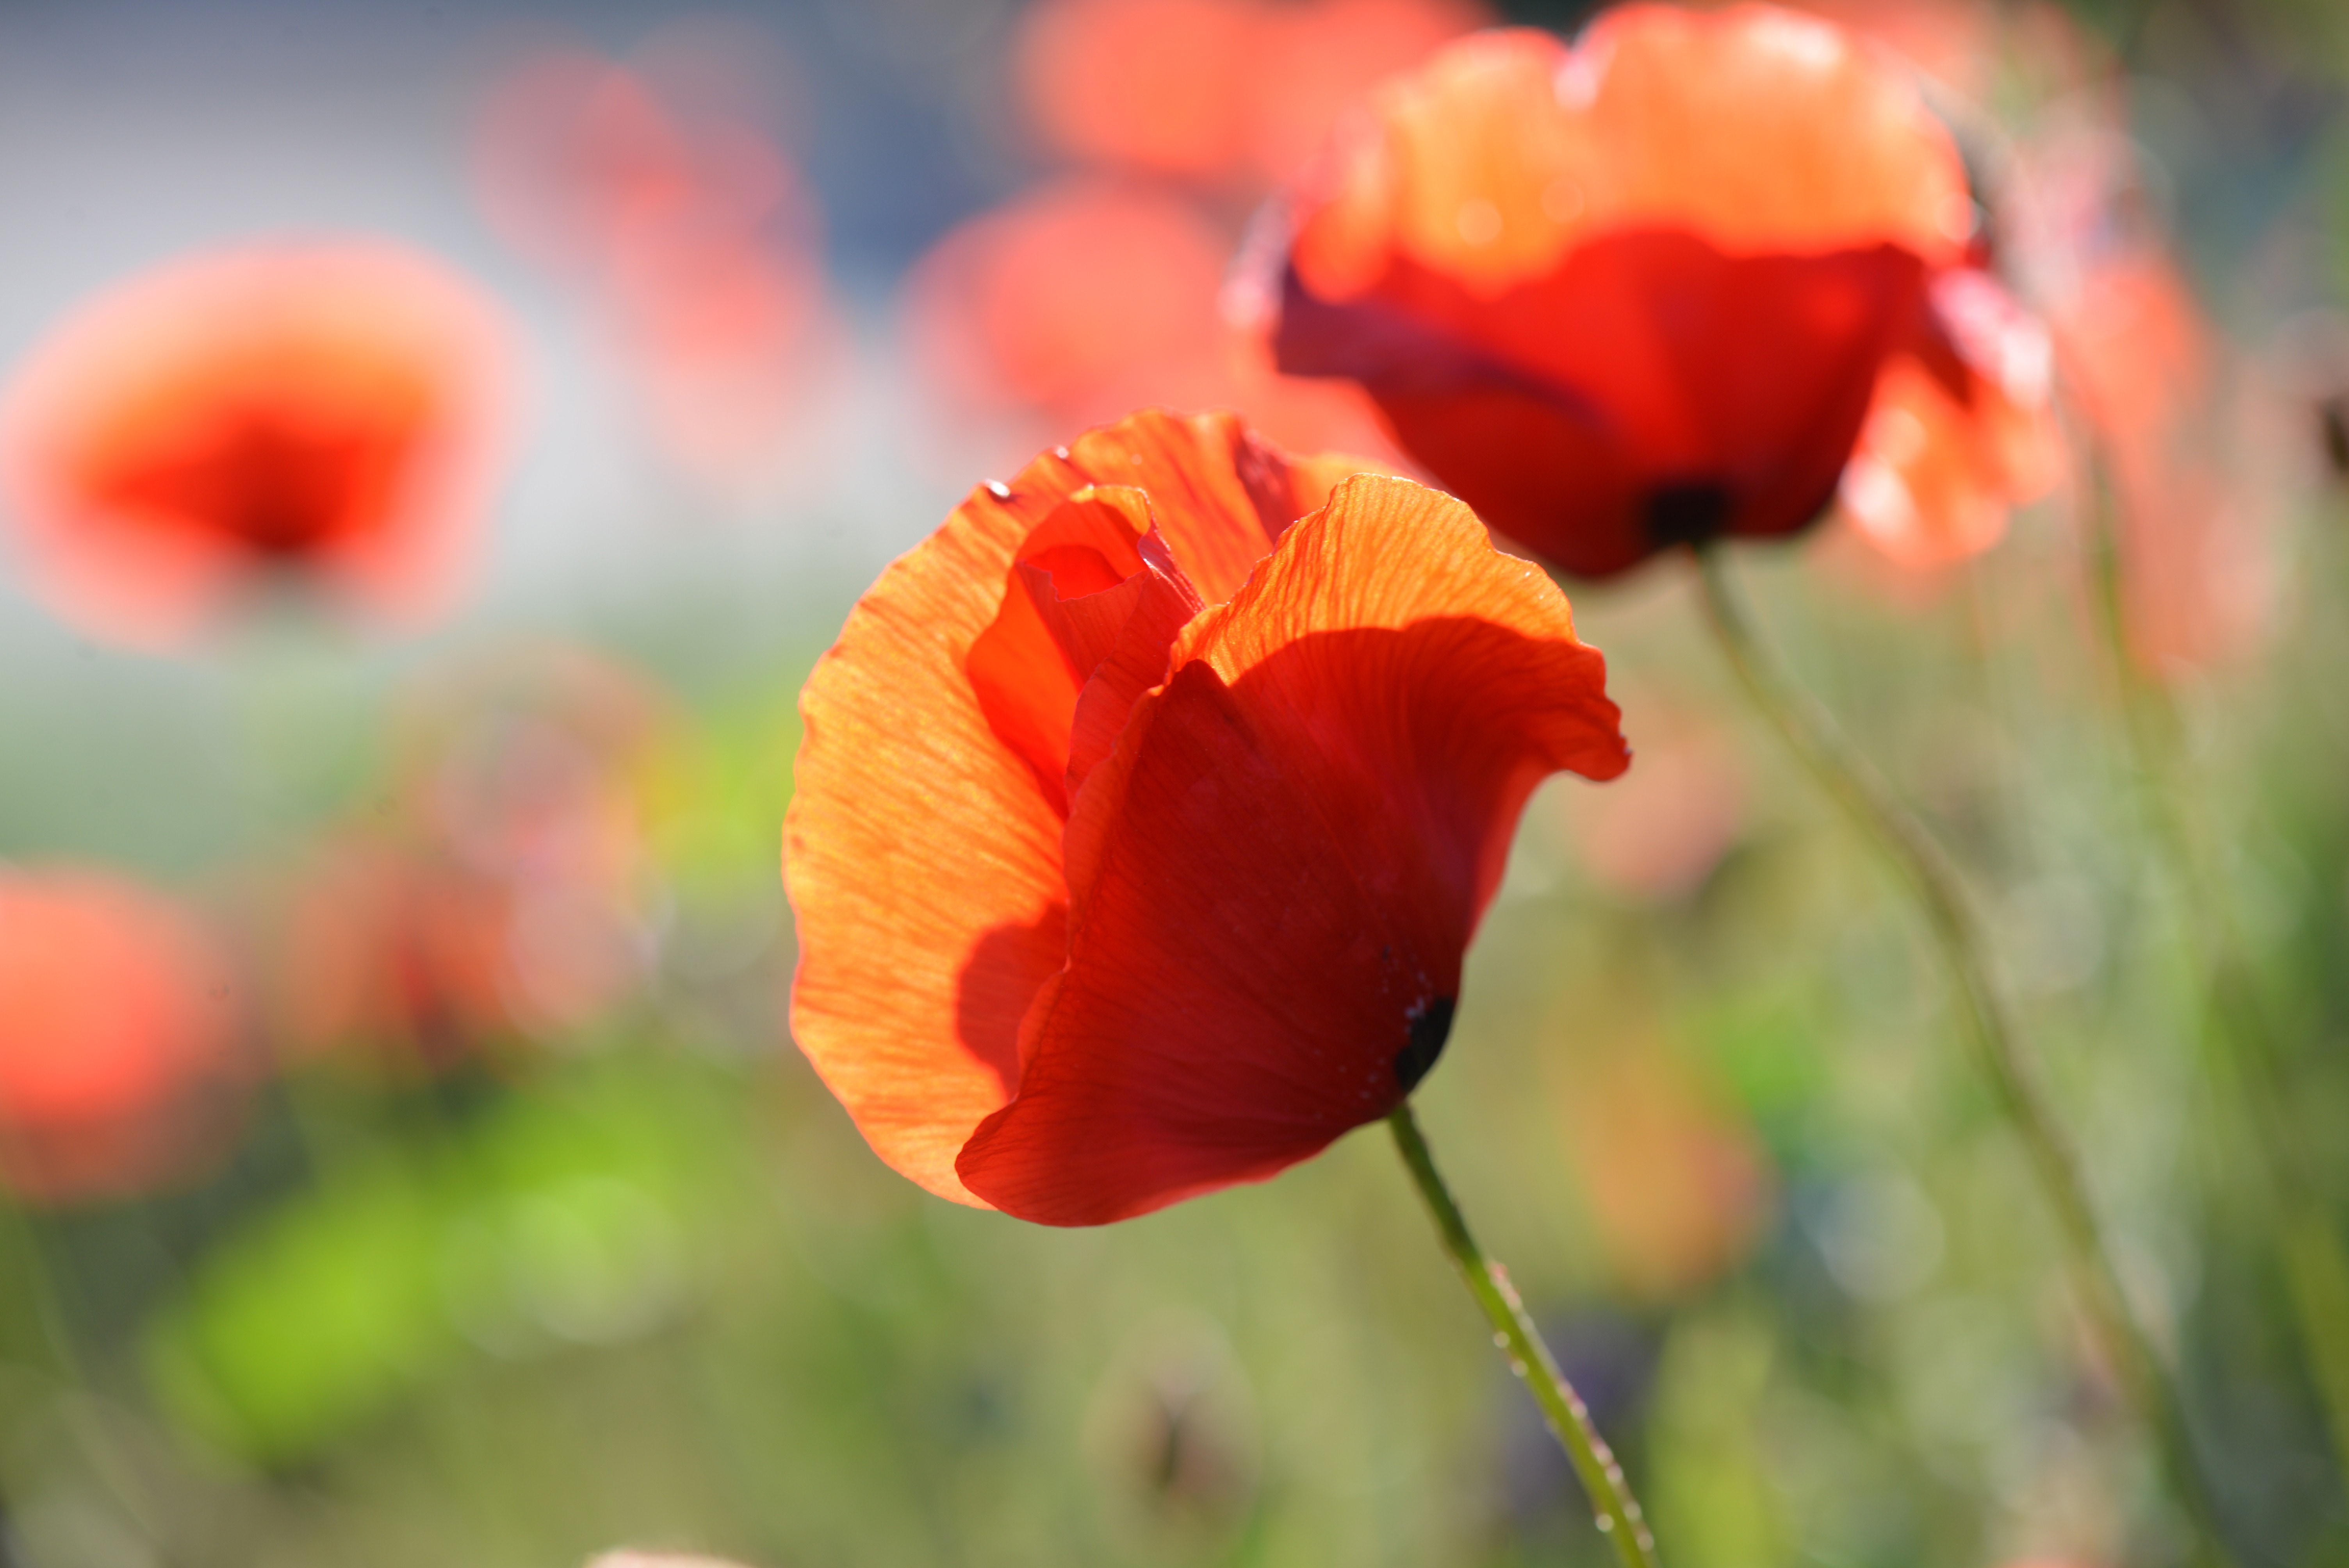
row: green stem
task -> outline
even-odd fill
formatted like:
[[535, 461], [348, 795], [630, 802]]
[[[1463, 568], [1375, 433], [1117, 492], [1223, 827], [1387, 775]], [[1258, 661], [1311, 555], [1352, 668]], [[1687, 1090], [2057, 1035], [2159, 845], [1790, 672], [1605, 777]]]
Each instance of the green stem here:
[[[16, 1359], [22, 1367], [53, 1381], [56, 1391], [69, 1396], [88, 1387], [34, 1224], [11, 1198], [0, 1193], [0, 1300], [5, 1300], [8, 1316], [0, 1322], [0, 1359]], [[88, 1401], [67, 1397], [60, 1406], [66, 1429], [78, 1443], [95, 1477], [135, 1524], [154, 1537], [155, 1517], [129, 1460], [119, 1449], [96, 1408]]]
[[1840, 736], [1824, 712], [1781, 675], [1764, 652], [1718, 548], [1707, 544], [1695, 551], [1705, 615], [1724, 655], [1754, 705], [1860, 832], [1874, 842], [1916, 897], [1964, 1014], [1965, 1035], [1979, 1067], [2023, 1148], [2068, 1251], [2075, 1284], [2123, 1389], [2155, 1436], [2174, 1491], [2195, 1523], [2203, 1562], [2226, 1562], [2212, 1508], [2169, 1372], [2127, 1302], [2106, 1244], [2076, 1157], [2030, 1068], [1993, 987], [1954, 871], [1935, 841]]
[[1591, 1421], [1587, 1407], [1559, 1369], [1501, 1266], [1485, 1257], [1468, 1229], [1464, 1215], [1436, 1170], [1408, 1099], [1386, 1118], [1400, 1152], [1429, 1208], [1446, 1249], [1495, 1333], [1495, 1343], [1507, 1351], [1512, 1369], [1531, 1390], [1552, 1433], [1564, 1449], [1597, 1512], [1596, 1525], [1610, 1541], [1624, 1568], [1660, 1568], [1652, 1536], [1619, 1463]]
[[2211, 835], [2184, 783], [2179, 717], [2167, 689], [2143, 675], [2130, 649], [2117, 540], [2103, 467], [2091, 453], [2085, 532], [2097, 618], [2116, 686], [2116, 698], [2149, 817], [2172, 868], [2198, 960], [2205, 1041], [2224, 1047], [2213, 1068], [2230, 1063], [2253, 1131], [2247, 1151], [2269, 1198], [2287, 1284], [2344, 1483], [2349, 1486], [2349, 1253], [2322, 1200], [2317, 1164], [2288, 1088], [2284, 1042], [2265, 1004], [2219, 869]]

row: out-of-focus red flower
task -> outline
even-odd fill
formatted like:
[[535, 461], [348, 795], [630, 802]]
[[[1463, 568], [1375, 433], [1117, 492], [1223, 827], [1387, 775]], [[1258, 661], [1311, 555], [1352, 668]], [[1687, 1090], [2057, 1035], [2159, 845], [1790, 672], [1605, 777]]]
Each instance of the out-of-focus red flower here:
[[1226, 236], [1180, 199], [1104, 181], [1080, 179], [1043, 185], [956, 229], [921, 262], [905, 292], [905, 329], [922, 371], [958, 406], [971, 409], [1025, 403], [1063, 425], [1097, 423], [1153, 399], [1180, 405], [1212, 402], [1223, 378], [1216, 301], [1228, 249]]
[[1251, 189], [1267, 188], [1302, 169], [1348, 107], [1377, 80], [1414, 65], [1442, 43], [1486, 21], [1485, 8], [1466, 0], [1046, 0], [1025, 15], [1018, 54], [1019, 87], [1029, 111], [1048, 140], [1059, 150], [1096, 165]]
[[1101, 1223], [1276, 1172], [1395, 1107], [1433, 1063], [1450, 1026], [1464, 947], [1499, 879], [1516, 817], [1537, 781], [1560, 768], [1610, 778], [1627, 763], [1599, 655], [1575, 640], [1566, 600], [1537, 568], [1495, 553], [1464, 506], [1413, 484], [1285, 456], [1226, 416], [1140, 414], [1040, 458], [1009, 484], [982, 487], [867, 593], [802, 696], [806, 731], [786, 825], [785, 877], [800, 929], [792, 1033], [881, 1157], [935, 1193], [1048, 1223]]
[[1375, 455], [1386, 446], [1365, 399], [1351, 388], [1278, 376], [1258, 334], [1227, 325], [1219, 309], [1219, 292], [1236, 236], [1178, 195], [1081, 175], [1043, 184], [956, 229], [920, 263], [906, 284], [902, 324], [916, 369], [962, 422], [1011, 416], [1025, 450], [1047, 431], [1102, 422], [1134, 407], [1223, 405], [1247, 408], [1253, 424], [1277, 440], [1299, 447], [1337, 448]]
[[1567, 1128], [1565, 1144], [1607, 1256], [1621, 1284], [1636, 1295], [1655, 1300], [1681, 1296], [1719, 1277], [1741, 1262], [1767, 1232], [1775, 1210], [1776, 1179], [1767, 1153], [1747, 1121], [1689, 1063], [1654, 1037], [1642, 1037], [1578, 1054], [1570, 1091], [1560, 1095]]
[[590, 52], [550, 51], [521, 66], [493, 88], [480, 122], [475, 161], [481, 200], [492, 222], [518, 250], [581, 282], [607, 320], [665, 448], [695, 469], [722, 479], [742, 471], [770, 449], [833, 349], [834, 325], [820, 259], [821, 226], [812, 196], [784, 152], [761, 128], [709, 100], [662, 90], [648, 77]]
[[265, 580], [296, 576], [368, 610], [410, 615], [442, 597], [494, 473], [505, 396], [503, 330], [492, 307], [470, 285], [429, 257], [381, 242], [341, 241], [264, 245], [205, 253], [155, 268], [93, 300], [56, 328], [18, 371], [0, 417], [0, 479], [31, 575], [57, 608], [90, 630], [140, 645], [171, 645]]
[[195, 919], [158, 892], [110, 873], [81, 869], [0, 870], [0, 1180], [20, 1199], [56, 1203], [127, 1196], [169, 1181], [219, 1150], [242, 1083], [227, 965]]
[[[1706, 14], [1643, 4], [1603, 14], [1572, 49], [1530, 30], [1484, 34], [1453, 46], [1381, 93], [1378, 114], [1303, 191], [1278, 292], [1278, 360], [1286, 371], [1352, 377], [1370, 389], [1402, 447], [1497, 528], [1585, 576], [1618, 573], [1667, 546], [1725, 534], [1764, 537], [1798, 532], [1823, 512], [1861, 435], [1887, 366], [1912, 363], [1939, 390], [1935, 423], [2003, 418], [2023, 384], [1998, 382], [1950, 306], [1994, 288], [1984, 276], [1956, 291], [1935, 286], [1968, 265], [1974, 211], [1956, 149], [1905, 73], [1865, 43], [1822, 21], [1757, 5]], [[1946, 473], [1930, 476], [1910, 456], [1880, 454], [1879, 469], [1904, 484], [1921, 533], [1938, 532]], [[1985, 493], [1999, 442], [1983, 437], [1962, 467], [1969, 496]], [[1895, 380], [1885, 428], [1915, 416], [1915, 387]]]
[[2120, 566], [2133, 653], [2156, 672], [2203, 665], [2239, 653], [2255, 640], [2274, 598], [2269, 519], [2261, 513], [2272, 483], [2238, 471], [2230, 449], [2237, 410], [2227, 398], [2216, 338], [2173, 263], [2148, 253], [2104, 263], [2054, 317], [2064, 374], [2108, 465], [2109, 502], [2117, 509]]
[[291, 1048], [306, 1055], [354, 1043], [373, 1046], [396, 1059], [435, 1068], [470, 1057], [498, 1040], [554, 1034], [589, 1023], [626, 997], [642, 975], [647, 854], [636, 773], [649, 757], [661, 726], [659, 702], [634, 676], [581, 654], [552, 649], [462, 673], [415, 724], [390, 786], [387, 819], [344, 833], [314, 851], [288, 892], [281, 941], [280, 1021]]

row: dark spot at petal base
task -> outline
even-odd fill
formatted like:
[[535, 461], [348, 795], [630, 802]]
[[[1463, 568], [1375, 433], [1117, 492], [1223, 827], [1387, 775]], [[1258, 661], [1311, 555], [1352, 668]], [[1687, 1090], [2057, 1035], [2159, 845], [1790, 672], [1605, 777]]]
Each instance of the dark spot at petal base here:
[[2323, 450], [2332, 472], [2336, 479], [2349, 478], [2349, 395], [2336, 395], [2322, 399], [2318, 405], [2321, 438]]
[[1408, 1044], [1393, 1057], [1393, 1068], [1404, 1094], [1410, 1094], [1438, 1059], [1448, 1038], [1455, 1011], [1455, 998], [1442, 995], [1429, 1000], [1410, 1018]]
[[1661, 550], [1679, 545], [1702, 543], [1718, 536], [1724, 530], [1733, 510], [1732, 498], [1726, 487], [1713, 481], [1666, 484], [1649, 492], [1641, 518], [1646, 539], [1652, 548]]

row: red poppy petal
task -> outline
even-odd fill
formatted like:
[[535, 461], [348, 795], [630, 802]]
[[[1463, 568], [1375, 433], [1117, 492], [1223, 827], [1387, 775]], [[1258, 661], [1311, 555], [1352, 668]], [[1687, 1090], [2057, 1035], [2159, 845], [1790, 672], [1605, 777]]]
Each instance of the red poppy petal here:
[[1066, 846], [1073, 901], [1068, 967], [1022, 1029], [1028, 1062], [1018, 1098], [978, 1128], [957, 1166], [970, 1189], [1020, 1217], [1053, 1223], [1098, 1223], [1148, 1211], [1199, 1191], [1268, 1175], [1392, 1109], [1432, 1059], [1456, 995], [1462, 953], [1497, 881], [1518, 812], [1535, 782], [1559, 768], [1610, 778], [1627, 764], [1599, 655], [1575, 641], [1566, 600], [1537, 569], [1494, 552], [1467, 507], [1408, 481], [1361, 475], [1340, 485], [1325, 510], [1296, 525], [1245, 591], [1183, 632], [1167, 686], [1145, 700], [1076, 800]]
[[1181, 629], [1204, 608], [1195, 590], [1183, 578], [1153, 569], [1138, 574], [1123, 586], [1135, 590], [1133, 606], [1119, 629], [1114, 643], [1098, 663], [1079, 697], [1071, 731], [1065, 788], [1073, 799], [1094, 767], [1109, 754], [1140, 697], [1166, 678], [1169, 647]]
[[[1085, 662], [1067, 644], [1074, 629], [1060, 605], [1063, 596], [1080, 600], [1110, 592], [1143, 567], [1136, 539], [1149, 527], [1146, 499], [1140, 502], [1142, 516], [1131, 519], [1123, 506], [1089, 489], [1058, 505], [1017, 547], [1018, 563], [1006, 575], [998, 613], [971, 645], [965, 670], [982, 710], [998, 737], [1027, 762], [1056, 810], [1066, 810], [1062, 778], [1067, 767], [1070, 722], [1082, 686], [1099, 655]], [[1139, 492], [1119, 489], [1116, 496], [1138, 496]]]
[[1809, 256], [1734, 256], [1683, 232], [1611, 235], [1581, 247], [1553, 274], [1488, 300], [1424, 269], [1401, 264], [1380, 298], [1332, 303], [1313, 296], [1290, 274], [1278, 343], [1285, 369], [1361, 378], [1406, 448], [1493, 525], [1578, 575], [1620, 572], [1675, 539], [1666, 520], [1646, 516], [1661, 492], [1702, 490], [1716, 498], [1711, 528], [1747, 535], [1784, 534], [1809, 524], [1826, 503], [1864, 418], [1879, 362], [1924, 304], [1923, 269], [1911, 253], [1890, 245]]
[[1067, 499], [1092, 485], [1143, 485], [1180, 533], [1185, 560], [1227, 561], [1265, 529], [1238, 466], [1249, 463], [1289, 488], [1322, 469], [1290, 463], [1224, 413], [1185, 418], [1152, 409], [1086, 433], [1002, 484], [978, 489], [934, 535], [890, 567], [863, 599], [802, 693], [806, 725], [785, 831], [785, 881], [797, 916], [800, 953], [791, 1017], [794, 1038], [883, 1159], [934, 1193], [978, 1204], [954, 1171], [956, 1150], [1019, 1080], [1019, 1024], [1040, 986], [1065, 960], [1060, 814], [1024, 760], [994, 734], [965, 673], [972, 646], [999, 611], [1016, 550]]
[[1102, 481], [1133, 485], [1148, 494], [1160, 530], [1205, 603], [1218, 603], [1235, 594], [1285, 527], [1312, 505], [1291, 511], [1297, 501], [1294, 461], [1247, 429], [1235, 415], [1216, 412], [1183, 420], [1159, 414], [1154, 425], [1143, 415], [1126, 422], [1136, 433], [1127, 443], [1126, 472]]

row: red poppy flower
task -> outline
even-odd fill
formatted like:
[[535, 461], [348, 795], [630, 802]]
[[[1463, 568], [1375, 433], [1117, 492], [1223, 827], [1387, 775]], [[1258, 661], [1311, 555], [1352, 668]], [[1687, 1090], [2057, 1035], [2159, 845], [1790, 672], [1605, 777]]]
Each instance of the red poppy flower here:
[[802, 944], [792, 1023], [800, 1045], [884, 1160], [936, 1193], [1048, 1223], [1102, 1223], [1278, 1171], [1394, 1108], [1435, 1058], [1452, 1017], [1464, 946], [1498, 880], [1515, 820], [1536, 781], [1560, 768], [1610, 778], [1627, 764], [1599, 655], [1575, 640], [1566, 600], [1537, 569], [1495, 552], [1466, 507], [1417, 485], [1281, 454], [1224, 414], [1182, 418], [1154, 411], [1093, 431], [972, 496], [865, 594], [802, 696], [806, 728], [787, 826], [785, 872]]
[[490, 308], [470, 286], [434, 262], [388, 243], [351, 242], [268, 246], [204, 254], [148, 273], [92, 303], [55, 331], [19, 374], [6, 405], [0, 474], [34, 573], [60, 610], [99, 632], [146, 645], [174, 642], [254, 582], [292, 573], [376, 611], [413, 614], [443, 591], [490, 479], [501, 397], [502, 333]]
[[1602, 15], [1572, 49], [1531, 30], [1482, 34], [1448, 48], [1382, 95], [1374, 121], [1346, 145], [1303, 202], [1287, 257], [1275, 344], [1285, 371], [1356, 377], [1375, 397], [1402, 446], [1496, 528], [1585, 576], [1616, 573], [1671, 544], [1713, 537], [1790, 535], [1815, 521], [1834, 495], [1889, 360], [1907, 354], [1961, 409], [1986, 403], [1981, 379], [1935, 302], [1931, 280], [1964, 264], [1974, 214], [1957, 150], [1901, 69], [1830, 24], [1760, 5], [1706, 14], [1640, 5]]
[[117, 875], [78, 870], [0, 872], [0, 1180], [20, 1197], [57, 1202], [130, 1194], [173, 1176], [218, 1146], [225, 1093], [240, 1079], [224, 961], [194, 922], [170, 901]]

